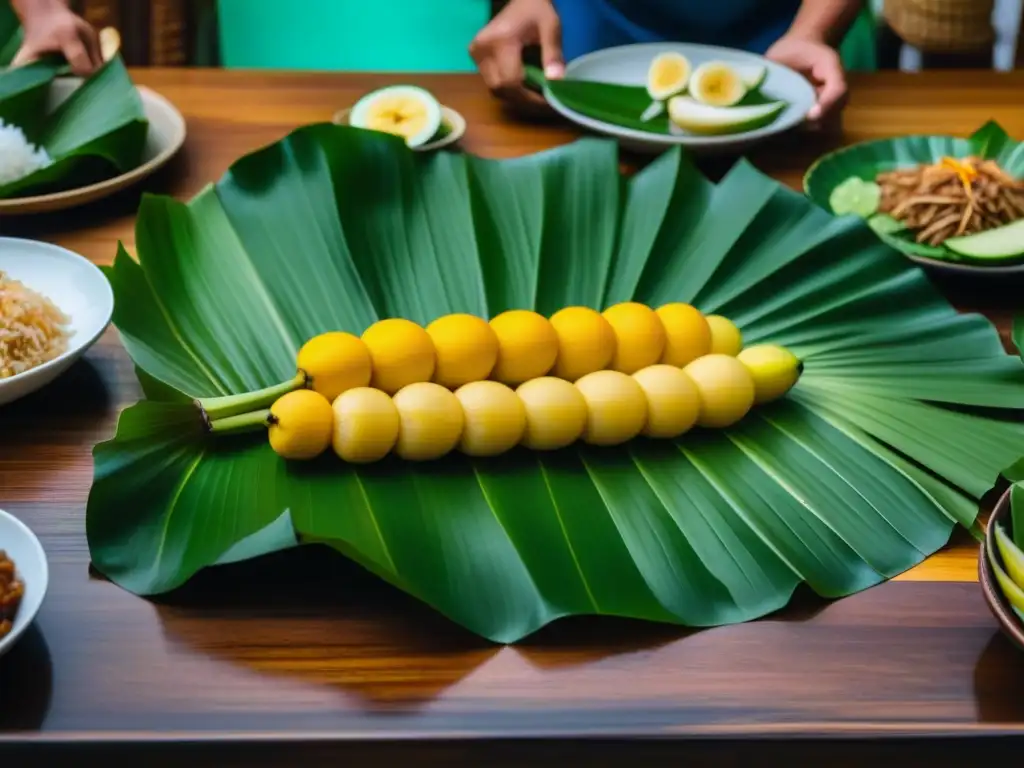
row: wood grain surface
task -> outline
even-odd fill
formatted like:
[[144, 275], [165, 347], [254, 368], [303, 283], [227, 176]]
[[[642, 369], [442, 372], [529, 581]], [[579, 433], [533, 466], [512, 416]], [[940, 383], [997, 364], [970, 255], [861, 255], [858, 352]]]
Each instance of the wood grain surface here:
[[[203, 759], [220, 767], [344, 759], [390, 763], [498, 765], [587, 761], [593, 765], [686, 758], [693, 764], [735, 765], [752, 757], [846, 766], [883, 758], [934, 766], [973, 761], [1024, 734], [1024, 658], [999, 633], [976, 583], [977, 545], [959, 534], [947, 549], [893, 582], [833, 604], [800, 594], [792, 608], [763, 621], [699, 632], [613, 620], [562, 621], [518, 647], [496, 647], [481, 641], [326, 550], [302, 550], [203, 573], [179, 593], [159, 601], [145, 601], [89, 574], [83, 511], [92, 473], [91, 446], [111, 436], [118, 410], [140, 397], [129, 362], [112, 329], [79, 365], [47, 389], [0, 412], [0, 505], [23, 519], [40, 535], [51, 561], [51, 589], [36, 627], [0, 664], [0, 763], [20, 766], [20, 760], [79, 761], [86, 755], [139, 753], [153, 766]], [[178, 104], [189, 124], [187, 150], [145, 189], [186, 199], [217, 178], [242, 154], [279, 139], [298, 125], [325, 120], [366, 91], [397, 78], [149, 69], [133, 76]], [[812, 159], [840, 144], [909, 133], [969, 133], [992, 117], [1016, 136], [1024, 136], [1024, 74], [968, 73], [863, 76], [855, 79], [842, 129], [795, 133], [758, 150], [751, 158], [759, 167], [796, 188]], [[578, 132], [562, 123], [517, 120], [492, 101], [475, 76], [410, 77], [468, 118], [465, 150], [488, 157], [516, 157], [575, 139]], [[118, 239], [134, 249], [133, 220], [141, 189], [64, 214], [0, 220], [0, 233], [62, 244], [103, 265], [112, 261]], [[1006, 335], [1022, 286], [961, 280], [939, 285], [960, 308], [986, 312]], [[710, 175], [723, 173], [727, 162], [704, 162]]]

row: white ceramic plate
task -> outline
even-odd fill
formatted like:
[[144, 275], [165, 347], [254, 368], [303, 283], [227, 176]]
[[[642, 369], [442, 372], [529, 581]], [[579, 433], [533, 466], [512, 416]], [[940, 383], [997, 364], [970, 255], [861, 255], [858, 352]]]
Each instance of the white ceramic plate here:
[[40, 608], [47, 590], [49, 574], [46, 554], [38, 539], [26, 525], [12, 515], [0, 509], [0, 550], [4, 550], [15, 565], [17, 577], [24, 583], [25, 593], [15, 617], [12, 630], [0, 640], [0, 657], [8, 651], [31, 624]]
[[[81, 188], [45, 195], [6, 199], [0, 199], [0, 215], [28, 214], [50, 212], [80, 206], [111, 195], [128, 187], [149, 176], [168, 163], [183, 145], [186, 137], [186, 125], [183, 117], [171, 102], [152, 90], [139, 85], [138, 90], [149, 125], [142, 164], [136, 168], [119, 176]], [[51, 99], [55, 105], [65, 101], [82, 83], [81, 78], [70, 78], [55, 79], [51, 89]]]
[[[442, 120], [450, 129], [448, 134], [441, 138], [418, 147], [414, 150], [423, 152], [439, 149], [453, 144], [460, 140], [465, 134], [467, 125], [465, 118], [458, 112], [451, 108], [442, 106]], [[333, 118], [334, 123], [340, 125], [349, 125], [349, 115], [352, 109], [345, 109], [336, 113]]]
[[791, 129], [803, 122], [816, 100], [816, 94], [810, 83], [799, 73], [756, 54], [720, 47], [678, 43], [648, 43], [610, 48], [594, 52], [575, 59], [567, 65], [565, 78], [639, 86], [645, 85], [649, 66], [655, 56], [666, 51], [676, 51], [686, 56], [694, 67], [713, 59], [736, 65], [760, 65], [767, 68], [767, 76], [760, 90], [767, 97], [785, 101], [788, 105], [772, 124], [752, 131], [723, 136], [700, 136], [689, 134], [669, 135], [647, 132], [618, 126], [585, 116], [566, 107], [545, 87], [545, 97], [554, 109], [568, 119], [589, 130], [618, 139], [623, 146], [636, 151], [649, 153], [662, 151], [678, 144], [700, 153], [725, 152], [738, 152], [764, 139]]
[[0, 379], [0, 407], [47, 385], [64, 372], [87, 351], [109, 325], [113, 310], [113, 292], [105, 276], [97, 267], [83, 257], [55, 245], [29, 240], [0, 237], [0, 270], [50, 299], [70, 318], [70, 336], [68, 349], [63, 355], [45, 364], [11, 377]]

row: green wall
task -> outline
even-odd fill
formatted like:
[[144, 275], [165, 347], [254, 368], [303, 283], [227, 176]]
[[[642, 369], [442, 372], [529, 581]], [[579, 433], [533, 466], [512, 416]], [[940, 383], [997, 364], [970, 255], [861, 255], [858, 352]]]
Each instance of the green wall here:
[[366, 71], [476, 71], [467, 51], [471, 39], [490, 17], [490, 0], [219, 0], [221, 56], [225, 67]]

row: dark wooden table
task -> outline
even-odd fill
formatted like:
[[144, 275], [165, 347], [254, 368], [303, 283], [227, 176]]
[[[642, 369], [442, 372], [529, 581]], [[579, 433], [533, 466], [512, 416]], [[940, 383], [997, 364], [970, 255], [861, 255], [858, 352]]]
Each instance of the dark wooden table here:
[[[900, 579], [831, 605], [805, 596], [781, 614], [760, 622], [698, 632], [609, 620], [563, 621], [516, 648], [484, 643], [332, 554], [307, 549], [204, 573], [173, 598], [150, 603], [89, 574], [83, 511], [92, 473], [91, 446], [111, 435], [118, 411], [140, 393], [116, 332], [109, 331], [80, 365], [45, 391], [0, 411], [0, 504], [37, 530], [51, 558], [51, 589], [35, 629], [0, 664], [0, 764], [54, 764], [108, 752], [145, 754], [147, 766], [205, 760], [214, 765], [314, 764], [322, 759], [355, 764], [614, 764], [686, 758], [690, 765], [802, 760], [831, 767], [882, 759], [935, 766], [981, 760], [1024, 733], [1024, 660], [999, 633], [976, 584], [976, 545], [964, 536]], [[323, 120], [384, 78], [356, 76], [268, 75], [190, 71], [138, 71], [135, 77], [175, 101], [189, 121], [187, 150], [147, 188], [187, 198], [220, 175], [238, 155], [278, 139], [300, 124]], [[869, 76], [855, 80], [843, 136], [796, 134], [753, 155], [757, 165], [795, 187], [813, 157], [840, 143], [914, 132], [968, 133], [993, 117], [1018, 136], [1024, 135], [1024, 72]], [[493, 158], [520, 155], [571, 140], [578, 134], [564, 125], [514, 123], [470, 76], [414, 77], [469, 119], [466, 150]], [[131, 249], [138, 190], [84, 210], [16, 221], [0, 219], [0, 232], [53, 241], [108, 264], [119, 238]], [[1004, 330], [1021, 288], [961, 283], [944, 286], [958, 306], [986, 311]]]

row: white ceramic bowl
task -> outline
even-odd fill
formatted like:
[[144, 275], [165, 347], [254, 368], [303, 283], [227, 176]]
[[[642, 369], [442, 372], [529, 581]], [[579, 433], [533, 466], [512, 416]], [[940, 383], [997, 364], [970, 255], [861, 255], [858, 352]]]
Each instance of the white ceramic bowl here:
[[14, 376], [0, 379], [0, 406], [10, 403], [52, 382], [82, 356], [104, 331], [111, 321], [113, 309], [113, 292], [105, 276], [97, 267], [83, 257], [58, 246], [30, 240], [0, 237], [0, 270], [50, 299], [70, 318], [70, 337], [67, 351], [54, 360]]
[[711, 60], [723, 61], [733, 65], [761, 65], [767, 68], [767, 76], [760, 89], [766, 96], [787, 102], [787, 107], [771, 124], [758, 129], [729, 135], [701, 136], [687, 134], [667, 135], [617, 126], [578, 113], [561, 103], [548, 87], [544, 89], [545, 97], [555, 111], [584, 128], [617, 139], [622, 146], [642, 153], [654, 153], [679, 145], [698, 153], [738, 153], [767, 138], [791, 129], [803, 122], [816, 100], [815, 90], [803, 76], [789, 68], [752, 53], [720, 47], [681, 43], [647, 43], [615, 47], [593, 52], [573, 60], [566, 67], [565, 79], [585, 80], [635, 86], [645, 85], [650, 63], [656, 55], [669, 51], [679, 52], [688, 58], [694, 67]]
[[49, 574], [46, 554], [37, 537], [26, 525], [12, 515], [0, 509], [0, 550], [4, 550], [14, 563], [18, 578], [24, 583], [25, 593], [15, 617], [12, 630], [0, 640], [0, 656], [7, 652], [32, 623], [42, 604], [48, 585]]
[[[142, 161], [138, 167], [124, 174], [87, 186], [50, 194], [7, 199], [0, 199], [0, 216], [7, 214], [14, 215], [42, 213], [77, 207], [106, 197], [131, 186], [152, 174], [168, 163], [183, 146], [186, 136], [186, 126], [184, 118], [171, 102], [159, 94], [140, 85], [138, 90], [149, 125]], [[54, 105], [61, 103], [71, 95], [83, 82], [81, 78], [68, 77], [55, 80], [52, 85], [50, 98]]]

